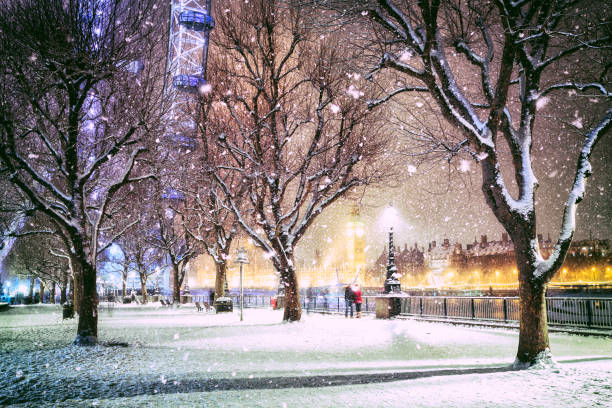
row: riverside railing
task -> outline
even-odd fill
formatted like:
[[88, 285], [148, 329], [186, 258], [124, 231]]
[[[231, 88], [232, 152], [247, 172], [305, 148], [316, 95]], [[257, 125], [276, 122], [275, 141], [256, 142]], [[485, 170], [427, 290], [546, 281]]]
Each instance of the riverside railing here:
[[[432, 296], [410, 296], [401, 298], [401, 315], [429, 318], [443, 318], [451, 320], [474, 320], [498, 322], [515, 323], [519, 321], [519, 297], [454, 297]], [[546, 299], [548, 323], [552, 326], [556, 325], [612, 329], [612, 298], [590, 297], [552, 297]], [[309, 312], [344, 313], [345, 306], [344, 297], [327, 296], [325, 297], [301, 298], [303, 311]], [[265, 296], [245, 295], [244, 300], [244, 306], [249, 308], [260, 307], [270, 307], [273, 297]], [[363, 296], [362, 313], [375, 313], [375, 296]], [[235, 306], [239, 304], [239, 296], [231, 296]]]

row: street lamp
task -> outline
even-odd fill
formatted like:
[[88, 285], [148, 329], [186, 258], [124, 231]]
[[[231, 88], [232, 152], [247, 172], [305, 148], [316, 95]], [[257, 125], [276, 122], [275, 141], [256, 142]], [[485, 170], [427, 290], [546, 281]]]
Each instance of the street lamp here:
[[243, 299], [244, 301], [243, 290], [243, 264], [249, 264], [247, 250], [242, 247], [238, 249], [237, 256], [235, 262], [240, 263], [240, 321], [243, 321], [243, 308], [244, 304]]
[[393, 225], [397, 219], [397, 212], [390, 202], [389, 205], [385, 210], [383, 215], [386, 226], [389, 226], [389, 254], [386, 277], [384, 284], [384, 293], [394, 293], [401, 292], [399, 277], [395, 263], [394, 256], [393, 229]]

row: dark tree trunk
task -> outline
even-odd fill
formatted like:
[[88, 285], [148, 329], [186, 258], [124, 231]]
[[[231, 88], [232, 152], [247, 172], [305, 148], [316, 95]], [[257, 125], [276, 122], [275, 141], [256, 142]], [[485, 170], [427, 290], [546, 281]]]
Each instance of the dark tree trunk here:
[[519, 344], [517, 354], [517, 358], [520, 362], [528, 365], [532, 365], [538, 360], [547, 357], [549, 346], [545, 293], [546, 293], [546, 285], [534, 284], [532, 279], [525, 279], [521, 276], [519, 281], [520, 323]]
[[54, 304], [56, 303], [55, 297], [56, 295], [56, 284], [55, 282], [51, 282], [49, 288], [49, 303]]
[[180, 304], [180, 293], [182, 282], [180, 278], [179, 269], [178, 265], [173, 265], [173, 303], [178, 304]]
[[79, 312], [80, 308], [80, 304], [82, 300], [83, 278], [82, 273], [79, 267], [75, 267], [74, 270], [74, 276], [73, 283], [74, 281], [73, 294], [74, 310]]
[[147, 278], [145, 274], [140, 274], [140, 278], [142, 297], [142, 302], [143, 304], [147, 303], [148, 299], [147, 292], [146, 284], [147, 280], [146, 281]]
[[281, 271], [281, 284], [284, 288], [285, 294], [285, 305], [283, 319], [285, 321], [299, 321], [301, 318], [301, 306], [299, 296], [299, 291], [297, 278], [294, 267], [291, 265], [283, 265]]
[[60, 304], [63, 304], [62, 305], [66, 303], [68, 299], [67, 292], [68, 283], [69, 281], [68, 276], [68, 272], [64, 270], [63, 274], [60, 287]]
[[42, 280], [40, 278], [39, 281], [39, 303], [43, 304], [44, 290], [44, 284]]
[[34, 293], [35, 279], [36, 278], [31, 278], [30, 280], [29, 291], [28, 296], [30, 304], [33, 304], [35, 299]]
[[79, 301], [79, 309], [78, 307], [79, 317], [77, 331], [77, 336], [74, 342], [77, 345], [93, 345], [97, 344], [97, 331], [98, 315], [97, 311], [98, 295], [96, 289], [96, 270], [86, 262], [82, 261], [80, 267], [80, 273], [76, 274], [81, 276], [82, 286], [79, 291], [81, 293]]
[[124, 267], [124, 269], [122, 273], [122, 298], [125, 298], [127, 295], [127, 285], [128, 271], [127, 267]]
[[215, 300], [216, 302], [216, 298], [224, 296], [225, 294], [226, 281], [227, 265], [224, 261], [220, 263], [216, 263], [215, 291], [214, 289]]

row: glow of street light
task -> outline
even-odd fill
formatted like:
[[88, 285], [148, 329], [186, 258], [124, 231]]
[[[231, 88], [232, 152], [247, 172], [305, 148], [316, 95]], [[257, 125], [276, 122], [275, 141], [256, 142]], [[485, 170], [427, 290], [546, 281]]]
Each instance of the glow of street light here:
[[388, 229], [393, 227], [398, 223], [399, 219], [399, 214], [395, 207], [394, 208], [390, 203], [383, 211], [381, 218], [381, 222], [382, 222], [385, 229]]

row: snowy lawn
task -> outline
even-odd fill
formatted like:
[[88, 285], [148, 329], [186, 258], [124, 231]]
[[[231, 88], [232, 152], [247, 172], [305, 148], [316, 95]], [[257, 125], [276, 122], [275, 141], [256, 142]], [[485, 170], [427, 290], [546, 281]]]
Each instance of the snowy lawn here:
[[100, 309], [99, 334], [101, 343], [127, 343], [127, 347], [120, 346], [83, 348], [70, 345], [76, 334], [76, 320], [62, 321], [58, 305], [16, 307], [0, 314], [0, 403], [9, 406], [97, 406], [314, 407], [548, 407], [606, 407], [612, 400], [612, 339], [551, 333], [551, 348], [558, 365], [538, 370], [510, 371], [519, 339], [514, 330], [474, 328], [408, 320], [377, 320], [369, 315], [361, 320], [305, 313], [299, 323], [281, 323], [282, 311], [245, 309], [243, 322], [239, 321], [239, 313], [217, 315], [197, 312], [193, 306], [171, 309], [154, 306], [122, 305], [110, 310], [103, 305]]

